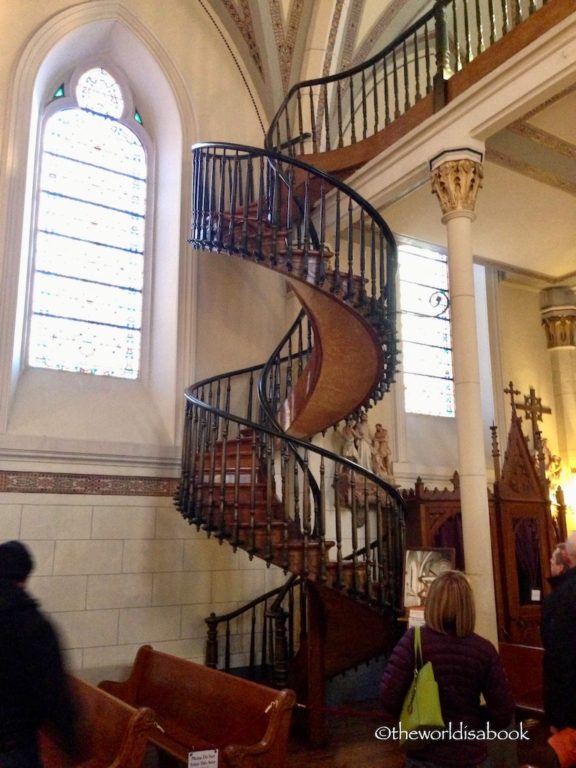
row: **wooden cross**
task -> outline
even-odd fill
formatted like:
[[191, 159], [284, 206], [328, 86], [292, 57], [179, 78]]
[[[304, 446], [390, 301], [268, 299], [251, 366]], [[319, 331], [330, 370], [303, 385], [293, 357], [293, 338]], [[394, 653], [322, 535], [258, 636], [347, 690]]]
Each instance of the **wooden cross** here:
[[538, 421], [542, 421], [543, 414], [552, 414], [551, 408], [542, 405], [541, 398], [536, 396], [534, 388], [531, 387], [529, 396], [524, 395], [524, 403], [515, 403], [515, 406], [524, 412], [527, 418], [531, 420], [533, 435], [533, 444], [535, 448], [538, 446], [541, 432], [538, 428]]

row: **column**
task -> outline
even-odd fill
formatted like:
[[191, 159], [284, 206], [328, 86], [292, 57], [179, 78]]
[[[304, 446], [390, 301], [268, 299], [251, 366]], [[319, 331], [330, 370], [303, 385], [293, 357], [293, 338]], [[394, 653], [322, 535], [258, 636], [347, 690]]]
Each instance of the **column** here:
[[482, 182], [483, 169], [481, 153], [471, 149], [445, 151], [431, 161], [432, 189], [437, 196], [442, 210], [442, 220], [447, 229], [447, 236], [455, 397], [464, 552], [467, 572], [475, 595], [477, 614], [477, 632], [497, 643], [497, 633], [489, 515], [487, 491], [485, 437], [482, 419], [480, 379], [473, 270], [473, 258], [471, 233], [477, 194]]
[[[571, 287], [558, 286], [541, 291], [541, 316], [551, 357], [555, 411], [558, 434], [558, 452], [563, 459], [564, 469], [567, 477], [571, 468], [576, 466], [576, 294]], [[561, 484], [567, 480], [566, 476]]]

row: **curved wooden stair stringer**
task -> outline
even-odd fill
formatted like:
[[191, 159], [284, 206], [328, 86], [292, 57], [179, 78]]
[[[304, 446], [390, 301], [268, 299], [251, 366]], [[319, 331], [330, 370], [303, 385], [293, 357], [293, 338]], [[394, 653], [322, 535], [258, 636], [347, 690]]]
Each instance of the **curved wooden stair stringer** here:
[[288, 277], [288, 282], [303, 306], [311, 321], [316, 341], [310, 358], [305, 369], [281, 407], [277, 418], [280, 425], [289, 435], [297, 437], [309, 437], [322, 431], [360, 408], [375, 389], [379, 380], [383, 363], [383, 352], [374, 328], [361, 316], [338, 298], [300, 281]]

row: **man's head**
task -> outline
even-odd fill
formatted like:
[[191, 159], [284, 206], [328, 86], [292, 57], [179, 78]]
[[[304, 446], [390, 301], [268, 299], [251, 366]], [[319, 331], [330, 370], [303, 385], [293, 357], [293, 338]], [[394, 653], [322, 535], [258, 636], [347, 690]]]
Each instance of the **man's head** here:
[[19, 541], [13, 540], [0, 544], [0, 578], [6, 579], [18, 583], [24, 583], [32, 571], [34, 566], [34, 562], [30, 553], [26, 546]]
[[571, 567], [576, 567], [576, 531], [573, 531], [568, 537], [566, 541], [566, 546], [565, 550], [567, 558]]

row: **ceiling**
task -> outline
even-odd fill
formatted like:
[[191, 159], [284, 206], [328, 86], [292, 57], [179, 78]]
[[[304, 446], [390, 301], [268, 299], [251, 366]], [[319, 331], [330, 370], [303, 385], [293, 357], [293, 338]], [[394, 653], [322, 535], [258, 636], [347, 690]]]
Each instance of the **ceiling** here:
[[[478, 197], [473, 237], [476, 258], [499, 265], [510, 277], [539, 284], [563, 283], [576, 285], [576, 89], [575, 85], [536, 108], [487, 139], [483, 187]], [[431, 6], [432, 0], [246, 0], [212, 0], [212, 10], [227, 27], [253, 76], [253, 82], [266, 112], [262, 122], [268, 124], [290, 85], [303, 79], [329, 74], [366, 59], [393, 39]], [[440, 220], [438, 204], [426, 184], [410, 196], [388, 207], [383, 214], [394, 231], [440, 244], [445, 242], [445, 228]]]

